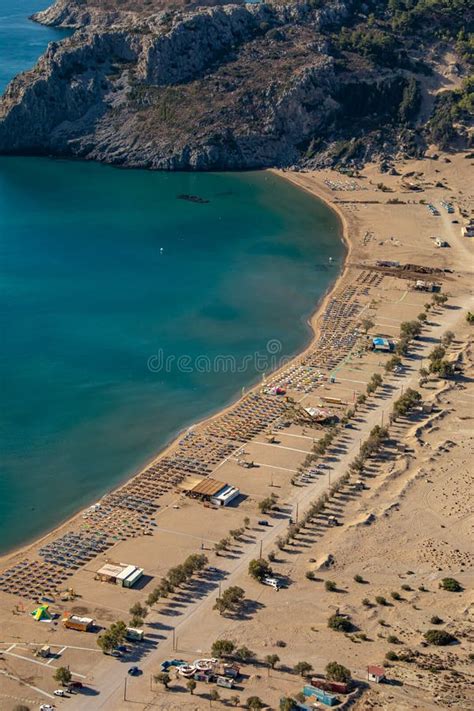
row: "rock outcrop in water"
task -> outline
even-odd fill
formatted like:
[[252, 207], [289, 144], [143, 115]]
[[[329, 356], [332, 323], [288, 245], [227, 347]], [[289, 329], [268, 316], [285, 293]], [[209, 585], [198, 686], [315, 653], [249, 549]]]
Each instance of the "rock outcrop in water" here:
[[[266, 4], [202, 7], [189, 11], [144, 12], [145, 4], [124, 2], [118, 10], [114, 0], [105, 1], [99, 10], [92, 0], [59, 0], [35, 19], [60, 26], [83, 27], [61, 42], [52, 42], [34, 69], [18, 76], [9, 86], [0, 103], [0, 153], [51, 154], [104, 161], [118, 165], [165, 169], [237, 169], [325, 162], [325, 146], [355, 135], [351, 119], [362, 125], [370, 116], [370, 131], [380, 125], [380, 136], [372, 141], [377, 150], [387, 139], [382, 127], [395, 120], [409, 83], [407, 72], [360, 61], [356, 71], [334, 53], [329, 34], [351, 18], [351, 0], [334, 0], [317, 9], [304, 3], [278, 6]], [[349, 141], [344, 150], [348, 157], [366, 154], [371, 141], [362, 142]]]

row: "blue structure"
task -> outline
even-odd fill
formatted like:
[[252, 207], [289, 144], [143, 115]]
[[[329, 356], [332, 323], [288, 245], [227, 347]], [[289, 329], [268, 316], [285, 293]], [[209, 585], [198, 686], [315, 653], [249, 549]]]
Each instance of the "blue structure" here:
[[324, 704], [328, 706], [334, 706], [338, 703], [338, 699], [335, 695], [311, 685], [305, 685], [303, 689], [303, 694], [307, 697], [314, 696], [319, 701]]
[[376, 351], [388, 352], [392, 351], [394, 346], [392, 342], [385, 338], [379, 337], [374, 337], [372, 340], [372, 349]]
[[188, 663], [183, 660], [179, 660], [176, 659], [172, 660], [167, 660], [163, 662], [162, 661], [161, 668], [160, 666], [162, 672], [166, 672], [167, 671], [172, 667], [178, 667]]

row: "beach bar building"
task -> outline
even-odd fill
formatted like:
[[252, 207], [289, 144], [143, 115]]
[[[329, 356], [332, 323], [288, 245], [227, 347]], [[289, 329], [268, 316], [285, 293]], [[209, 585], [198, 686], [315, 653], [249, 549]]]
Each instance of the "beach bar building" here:
[[198, 499], [203, 501], [207, 501], [217, 506], [227, 506], [240, 495], [240, 490], [224, 482], [208, 477], [203, 479], [185, 492], [189, 497]]
[[97, 571], [94, 579], [118, 585], [123, 587], [130, 588], [143, 576], [144, 570], [133, 565], [121, 564], [116, 565], [112, 564], [106, 564]]

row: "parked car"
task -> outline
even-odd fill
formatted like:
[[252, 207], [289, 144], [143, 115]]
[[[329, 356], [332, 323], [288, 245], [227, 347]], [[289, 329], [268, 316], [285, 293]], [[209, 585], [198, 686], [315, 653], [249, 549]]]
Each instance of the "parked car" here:
[[138, 666], [134, 666], [128, 669], [128, 674], [132, 676], [136, 676], [142, 673]]
[[65, 691], [61, 689], [57, 689], [52, 693], [56, 696], [61, 697], [65, 697], [66, 695]]
[[263, 526], [268, 526], [270, 525], [268, 521], [263, 519], [258, 521], [258, 525]]
[[40, 707], [40, 711], [54, 711], [55, 707], [54, 705], [46, 704], [42, 704]]

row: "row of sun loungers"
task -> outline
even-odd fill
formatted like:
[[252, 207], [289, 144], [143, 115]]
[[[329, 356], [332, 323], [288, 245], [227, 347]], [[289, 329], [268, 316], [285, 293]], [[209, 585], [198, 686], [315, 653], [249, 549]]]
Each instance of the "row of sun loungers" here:
[[[171, 452], [153, 462], [143, 471], [123, 486], [104, 496], [100, 502], [84, 512], [78, 531], [66, 533], [41, 548], [38, 553], [39, 560], [28, 560], [0, 574], [0, 590], [34, 599], [45, 592], [53, 594], [60, 582], [118, 541], [152, 533], [156, 524], [153, 518], [160, 505], [160, 498], [172, 491], [189, 475], [208, 476], [221, 463], [245, 443], [269, 428], [278, 428], [288, 415], [289, 405], [285, 400], [270, 393], [266, 391], [251, 393], [230, 410], [215, 418], [199, 431], [191, 430], [186, 433]], [[366, 270], [360, 273], [353, 283], [336, 293], [329, 302], [321, 320], [321, 335], [314, 347], [295, 363], [268, 382], [274, 385], [283, 385], [288, 389], [307, 392], [314, 389], [353, 349], [360, 337], [357, 323], [362, 309], [361, 296], [382, 280], [383, 274]]]
[[59, 594], [59, 585], [64, 582], [73, 571], [51, 563], [25, 559], [20, 563], [8, 569], [0, 574], [0, 591], [23, 597], [30, 599], [39, 600], [43, 597], [50, 595], [54, 596]]

